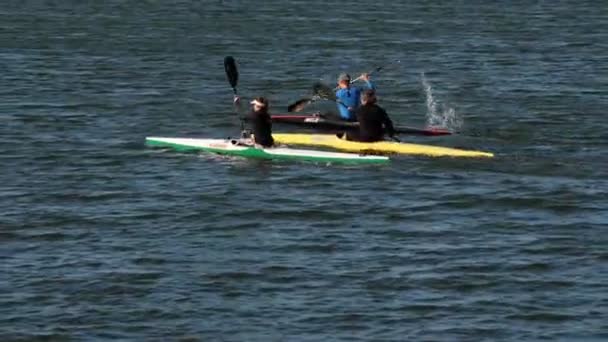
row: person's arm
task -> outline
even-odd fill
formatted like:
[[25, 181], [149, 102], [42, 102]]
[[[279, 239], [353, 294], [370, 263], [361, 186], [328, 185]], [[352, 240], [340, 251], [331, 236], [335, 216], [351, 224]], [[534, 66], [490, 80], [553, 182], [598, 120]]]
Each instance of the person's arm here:
[[233, 100], [233, 106], [234, 110], [241, 118], [242, 119], [246, 119], [246, 115], [248, 114], [243, 113], [243, 109], [240, 96], [236, 95], [234, 95]]
[[358, 78], [365, 82], [365, 86], [361, 87], [362, 90], [367, 90], [371, 89], [372, 90], [376, 90], [376, 88], [375, 84], [371, 81], [370, 77], [371, 77], [368, 73], [364, 73]]
[[393, 137], [395, 134], [395, 130], [392, 122], [388, 115], [384, 109], [382, 109], [383, 116], [384, 120], [383, 119], [386, 133], [391, 137]]

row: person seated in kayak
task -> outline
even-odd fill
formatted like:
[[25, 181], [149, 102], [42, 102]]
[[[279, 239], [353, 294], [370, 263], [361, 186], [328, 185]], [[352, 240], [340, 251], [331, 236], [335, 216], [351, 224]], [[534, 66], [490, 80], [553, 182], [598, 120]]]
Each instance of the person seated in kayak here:
[[361, 106], [357, 108], [355, 112], [356, 118], [359, 123], [359, 128], [346, 133], [346, 139], [351, 141], [370, 142], [382, 141], [385, 133], [392, 137], [394, 136], [395, 132], [392, 122], [385, 110], [378, 105], [377, 104], [377, 100], [374, 89], [367, 89], [361, 95]]
[[252, 107], [252, 111], [248, 114], [246, 119], [251, 122], [251, 126], [254, 137], [254, 143], [263, 147], [272, 147], [274, 144], [274, 140], [272, 136], [272, 128], [271, 117], [268, 111], [269, 103], [267, 99], [263, 97], [256, 97], [251, 101]]
[[341, 73], [338, 78], [338, 89], [335, 94], [337, 99], [339, 114], [341, 120], [350, 121], [356, 121], [355, 111], [359, 106], [361, 92], [368, 89], [375, 90], [375, 85], [370, 80], [369, 74], [365, 73], [358, 78], [366, 82], [363, 87], [360, 87], [351, 86], [351, 78], [349, 74], [345, 73]]

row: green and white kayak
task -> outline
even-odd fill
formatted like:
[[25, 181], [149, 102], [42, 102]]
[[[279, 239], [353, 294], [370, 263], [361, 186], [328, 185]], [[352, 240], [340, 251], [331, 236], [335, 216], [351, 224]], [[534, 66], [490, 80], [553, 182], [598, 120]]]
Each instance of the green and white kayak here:
[[297, 149], [293, 149], [284, 147], [260, 148], [245, 144], [242, 140], [236, 139], [206, 139], [184, 138], [150, 137], [146, 137], [146, 143], [148, 146], [167, 147], [180, 151], [203, 151], [225, 155], [233, 155], [251, 158], [266, 159], [276, 159], [321, 162], [362, 163], [385, 163], [389, 161], [389, 158], [385, 156], [363, 155], [352, 153], [344, 153]]

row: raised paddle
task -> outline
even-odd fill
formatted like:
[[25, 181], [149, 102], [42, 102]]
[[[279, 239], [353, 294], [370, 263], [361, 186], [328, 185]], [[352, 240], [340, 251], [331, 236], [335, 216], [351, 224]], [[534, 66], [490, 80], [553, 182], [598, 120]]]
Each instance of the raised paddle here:
[[[234, 103], [234, 108], [238, 115], [238, 111], [237, 107], [238, 103], [237, 91], [236, 87], [237, 87], [239, 75], [235, 59], [231, 56], [226, 56], [224, 59], [224, 67], [227, 78], [231, 87], [232, 87], [235, 98]], [[240, 119], [241, 124], [241, 131], [245, 130], [244, 129], [244, 122], [242, 118]]]
[[322, 98], [318, 97], [312, 96], [314, 97], [307, 98], [303, 98], [291, 104], [287, 107], [288, 112], [299, 112], [311, 103], [320, 99]]
[[236, 89], [238, 81], [239, 75], [235, 60], [232, 56], [226, 56], [224, 59], [224, 66], [227, 77], [228, 80], [233, 90], [235, 96], [236, 94], [237, 96], [237, 89]]
[[316, 82], [313, 86], [313, 95], [314, 96], [300, 99], [287, 107], [288, 112], [299, 112], [307, 106], [312, 103], [319, 100], [326, 100], [335, 101], [340, 104], [345, 105], [337, 99], [335, 94], [335, 90], [328, 86], [320, 82]]
[[309, 98], [303, 98], [288, 106], [288, 112], [299, 112], [309, 104], [319, 100], [325, 100], [334, 101], [339, 104], [347, 108], [349, 107], [339, 100], [336, 96], [333, 90], [328, 86], [320, 82], [318, 82], [313, 85], [313, 96]]
[[319, 82], [316, 82], [313, 86], [313, 93], [323, 99], [330, 100], [337, 100], [336, 95], [334, 91], [327, 85], [323, 83]]
[[318, 82], [313, 85], [313, 93], [312, 97], [303, 98], [299, 100], [288, 106], [288, 112], [298, 112], [300, 111], [310, 104], [316, 101], [324, 99], [325, 100], [331, 100], [335, 101], [336, 99], [335, 95], [332, 89], [328, 86], [320, 82]]
[[[332, 90], [330, 87], [319, 82], [318, 82], [313, 85], [313, 95], [314, 96], [300, 99], [287, 107], [288, 112], [299, 112], [305, 108], [305, 107], [314, 102], [323, 99], [329, 100], [336, 101], [335, 93], [339, 88], [337, 87]], [[379, 66], [374, 69], [367, 74], [370, 76], [375, 73], [381, 71], [386, 66]], [[361, 75], [355, 79], [350, 81], [351, 84], [361, 79]], [[398, 63], [401, 61], [395, 61]]]
[[322, 99], [328, 100], [330, 101], [334, 101], [348, 109], [348, 106], [341, 101], [337, 98], [335, 92], [328, 86], [320, 82], [318, 82], [313, 85], [313, 89], [314, 93]]

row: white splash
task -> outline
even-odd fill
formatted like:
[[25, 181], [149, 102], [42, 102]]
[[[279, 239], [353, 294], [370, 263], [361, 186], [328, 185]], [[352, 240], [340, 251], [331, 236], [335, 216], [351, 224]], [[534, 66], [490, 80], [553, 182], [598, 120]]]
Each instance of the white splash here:
[[431, 86], [423, 73], [421, 73], [421, 78], [426, 97], [427, 114], [426, 112], [427, 120], [427, 126], [432, 127], [440, 127], [455, 130], [461, 128], [463, 124], [463, 120], [460, 116], [456, 114], [455, 110], [442, 104], [441, 107], [441, 111], [437, 111], [438, 104], [433, 95]]

